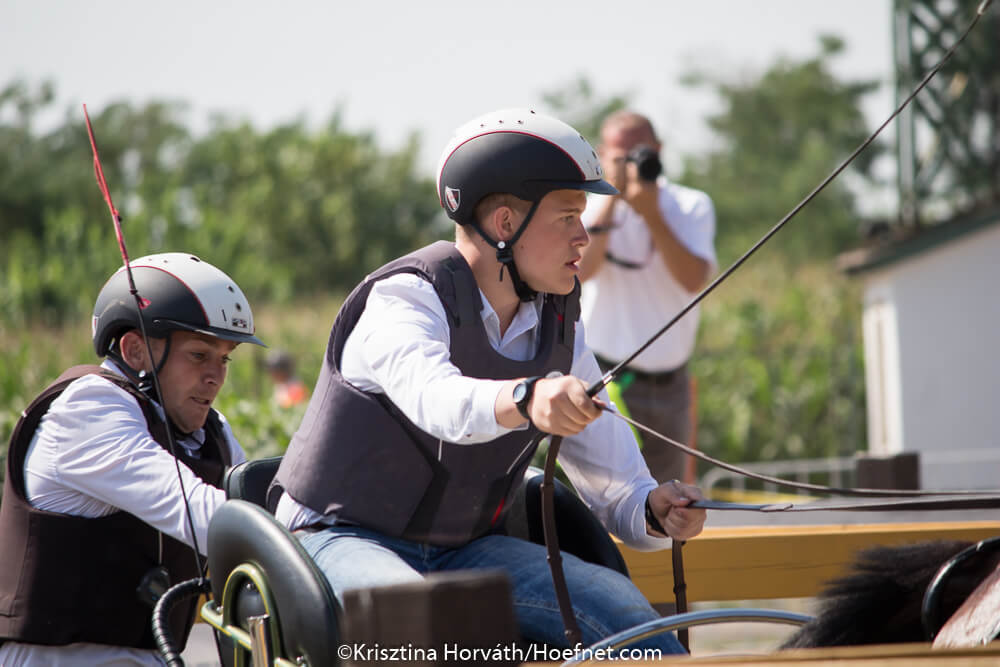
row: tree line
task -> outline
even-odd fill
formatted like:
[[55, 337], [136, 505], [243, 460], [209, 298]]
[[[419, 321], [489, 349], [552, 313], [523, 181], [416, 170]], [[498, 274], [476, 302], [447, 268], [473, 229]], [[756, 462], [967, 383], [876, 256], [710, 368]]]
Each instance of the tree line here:
[[[156, 101], [141, 105], [119, 102], [90, 112], [107, 182], [123, 219], [130, 255], [181, 249], [201, 255], [234, 276], [253, 299], [264, 302], [345, 290], [375, 266], [446, 233], [431, 179], [414, 168], [419, 144], [416, 135], [399, 151], [381, 150], [372, 134], [347, 132], [337, 112], [320, 128], [310, 128], [299, 121], [260, 131], [247, 122], [218, 117], [207, 132], [197, 137], [183, 122], [183, 104]], [[39, 117], [51, 111], [55, 94], [51, 85], [15, 81], [0, 91], [0, 234], [0, 280], [4, 286], [0, 302], [5, 319], [61, 322], [88, 311], [96, 288], [120, 263], [109, 213], [95, 182], [82, 108], [68, 109], [61, 125], [42, 133], [35, 130]]]
[[[108, 183], [123, 218], [131, 256], [180, 249], [197, 253], [234, 276], [257, 307], [282, 304], [275, 344], [285, 335], [304, 348], [302, 375], [313, 382], [326, 331], [298, 332], [294, 314], [325, 308], [381, 263], [453, 232], [437, 202], [433, 178], [418, 167], [419, 135], [394, 152], [380, 147], [373, 132], [348, 130], [336, 111], [318, 128], [298, 121], [263, 130], [237, 118], [215, 117], [206, 131], [196, 134], [187, 124], [184, 104], [159, 100], [139, 105], [123, 101], [90, 111]], [[691, 366], [699, 385], [699, 447], [732, 461], [850, 454], [864, 445], [864, 384], [858, 288], [833, 270], [832, 256], [856, 242], [862, 221], [855, 192], [839, 178], [704, 304], [702, 328]], [[41, 119], [54, 115], [56, 92], [50, 84], [13, 81], [0, 90], [0, 329], [10, 362], [0, 372], [0, 436], [3, 440], [26, 399], [66, 360], [37, 349], [31, 331], [62, 326], [75, 341], [89, 315], [98, 286], [121, 264], [108, 211], [96, 185], [81, 108], [70, 108], [53, 128], [40, 131]], [[685, 81], [711, 90], [719, 100], [718, 112], [706, 119], [717, 139], [710, 150], [684, 157], [674, 180], [707, 191], [717, 207], [719, 265], [725, 268], [821, 181], [868, 133], [860, 102], [879, 85], [873, 81], [840, 81], [830, 67], [845, 45], [837, 38], [822, 37], [814, 55], [800, 60], [780, 59], [761, 73], [738, 75], [691, 71]], [[583, 76], [543, 96], [548, 108], [595, 140], [601, 116], [629, 104], [629, 93], [598, 94]], [[223, 411], [241, 418], [243, 444], [272, 446], [279, 433], [290, 438], [288, 419], [263, 408], [255, 371], [235, 368], [230, 384], [240, 383], [244, 398], [223, 399]], [[852, 169], [855, 179], [870, 181], [877, 149], [863, 154]]]

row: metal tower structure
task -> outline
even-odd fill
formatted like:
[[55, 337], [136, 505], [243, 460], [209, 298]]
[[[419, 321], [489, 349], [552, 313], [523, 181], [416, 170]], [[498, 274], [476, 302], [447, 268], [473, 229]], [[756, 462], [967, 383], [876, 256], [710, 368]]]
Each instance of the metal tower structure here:
[[[899, 218], [901, 224], [909, 226], [942, 222], [975, 211], [1000, 206], [1000, 12], [997, 7], [991, 7], [952, 58], [900, 117], [897, 127]], [[896, 97], [900, 102], [958, 38], [975, 14], [982, 0], [895, 0], [893, 31], [896, 74]]]

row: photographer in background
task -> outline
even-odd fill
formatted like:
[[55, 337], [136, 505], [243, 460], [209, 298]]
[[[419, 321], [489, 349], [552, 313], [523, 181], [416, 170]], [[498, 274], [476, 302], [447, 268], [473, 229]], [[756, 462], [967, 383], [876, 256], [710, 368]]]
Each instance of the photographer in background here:
[[[591, 237], [580, 264], [582, 285], [582, 314], [588, 342], [605, 372], [628, 356], [688, 304], [716, 268], [714, 247], [715, 217], [713, 205], [706, 193], [672, 183], [663, 175], [659, 154], [661, 145], [648, 118], [625, 109], [609, 115], [602, 124], [598, 152], [607, 178], [620, 192], [614, 196], [592, 196], [582, 217]], [[685, 444], [691, 439], [690, 386], [686, 365], [694, 347], [699, 315], [696, 307], [631, 363], [616, 383], [628, 413], [637, 421]], [[684, 477], [685, 455], [667, 444], [646, 437], [643, 452], [648, 468], [659, 483]]]

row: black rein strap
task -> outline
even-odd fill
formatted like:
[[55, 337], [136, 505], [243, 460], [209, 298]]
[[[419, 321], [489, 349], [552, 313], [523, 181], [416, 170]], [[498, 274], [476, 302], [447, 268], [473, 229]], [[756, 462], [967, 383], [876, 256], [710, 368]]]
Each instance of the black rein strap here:
[[[581, 642], [582, 634], [574, 616], [563, 569], [554, 516], [554, 467], [562, 440], [562, 436], [552, 436], [546, 458], [541, 489], [543, 531], [548, 561], [559, 608], [569, 646], [573, 647]], [[542, 438], [545, 434], [538, 434], [538, 439]]]
[[[673, 540], [671, 552], [672, 568], [674, 583], [673, 591], [675, 598], [675, 611], [678, 615], [688, 612], [686, 594], [687, 586], [685, 581], [682, 550], [686, 541], [678, 540]], [[678, 629], [677, 636], [679, 641], [687, 652], [690, 653], [688, 628]]]

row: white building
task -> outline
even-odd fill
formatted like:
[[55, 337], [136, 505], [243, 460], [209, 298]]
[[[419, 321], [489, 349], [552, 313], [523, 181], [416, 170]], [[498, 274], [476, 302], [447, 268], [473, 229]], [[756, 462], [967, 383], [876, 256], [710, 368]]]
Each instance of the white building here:
[[866, 377], [869, 452], [875, 457], [914, 452], [919, 454], [921, 486], [928, 489], [961, 488], [1000, 488], [1000, 211], [926, 228], [907, 238], [869, 248], [859, 249], [841, 256], [841, 267], [864, 282], [863, 328]]

